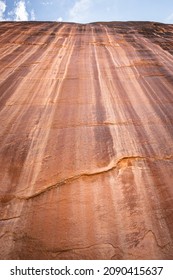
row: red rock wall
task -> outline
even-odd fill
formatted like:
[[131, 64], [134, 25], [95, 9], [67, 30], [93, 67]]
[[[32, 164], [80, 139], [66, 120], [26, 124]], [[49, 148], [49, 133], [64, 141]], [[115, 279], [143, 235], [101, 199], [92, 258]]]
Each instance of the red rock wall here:
[[173, 26], [154, 23], [114, 23], [100, 23], [84, 25], [59, 23], [0, 23], [0, 259], [173, 259], [173, 45]]

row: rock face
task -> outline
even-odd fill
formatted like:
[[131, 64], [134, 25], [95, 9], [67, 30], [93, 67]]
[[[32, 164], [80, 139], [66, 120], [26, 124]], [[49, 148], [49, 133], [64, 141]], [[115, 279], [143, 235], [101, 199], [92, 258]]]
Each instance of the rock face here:
[[33, 22], [24, 23], [4, 22], [0, 24], [0, 238], [0, 259], [173, 259], [173, 26], [156, 23], [138, 22], [127, 22], [95, 23], [86, 25], [61, 23]]

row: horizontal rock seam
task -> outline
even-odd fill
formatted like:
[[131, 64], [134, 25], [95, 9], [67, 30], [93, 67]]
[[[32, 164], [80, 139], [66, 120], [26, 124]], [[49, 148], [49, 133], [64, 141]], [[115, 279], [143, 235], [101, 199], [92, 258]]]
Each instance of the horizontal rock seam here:
[[169, 156], [162, 158], [139, 156], [129, 156], [121, 158], [114, 164], [113, 160], [107, 167], [101, 168], [100, 169], [100, 170], [90, 173], [85, 172], [68, 178], [66, 178], [60, 181], [55, 184], [51, 185], [40, 191], [29, 196], [15, 196], [15, 198], [22, 200], [27, 200], [32, 199], [41, 195], [48, 191], [62, 186], [63, 185], [74, 181], [77, 180], [82, 177], [86, 177], [93, 176], [106, 173], [120, 167], [120, 165], [129, 160], [148, 160], [153, 161], [151, 160], [165, 161], [173, 159], [173, 155]]

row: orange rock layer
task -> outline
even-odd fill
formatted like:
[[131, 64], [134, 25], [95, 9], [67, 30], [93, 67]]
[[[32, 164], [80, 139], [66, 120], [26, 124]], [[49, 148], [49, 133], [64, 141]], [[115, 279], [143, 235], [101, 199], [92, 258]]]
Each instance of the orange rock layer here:
[[4, 22], [0, 24], [0, 259], [173, 259], [173, 26], [156, 23], [138, 22], [127, 22], [96, 23], [84, 25], [63, 23], [31, 22], [22, 23]]

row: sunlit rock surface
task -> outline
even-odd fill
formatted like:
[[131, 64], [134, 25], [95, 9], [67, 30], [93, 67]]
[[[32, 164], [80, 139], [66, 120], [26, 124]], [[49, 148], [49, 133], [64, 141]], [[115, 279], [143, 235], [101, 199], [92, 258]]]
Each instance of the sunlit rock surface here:
[[2, 22], [0, 26], [0, 259], [173, 259], [173, 26], [155, 23], [135, 22], [124, 23], [118, 22], [81, 25], [77, 24], [36, 22], [20, 23]]

